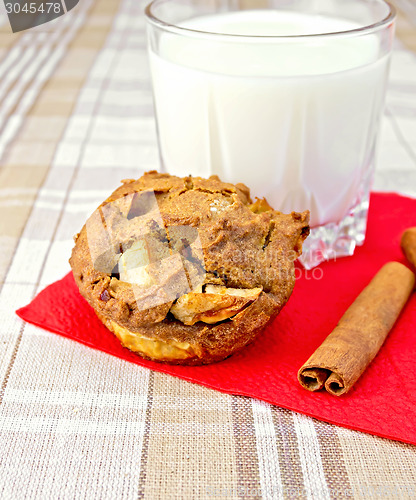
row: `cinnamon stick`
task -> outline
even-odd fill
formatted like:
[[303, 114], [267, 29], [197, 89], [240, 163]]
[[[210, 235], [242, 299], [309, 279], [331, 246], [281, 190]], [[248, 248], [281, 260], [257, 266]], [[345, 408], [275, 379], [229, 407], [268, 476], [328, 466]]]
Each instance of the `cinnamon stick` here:
[[413, 289], [415, 282], [415, 275], [405, 266], [397, 262], [390, 262], [382, 267], [370, 283], [361, 293], [340, 320], [337, 326], [300, 369], [298, 373], [298, 380], [305, 389], [315, 391], [325, 388], [329, 394], [339, 396], [348, 392], [376, 355], [407, 301]]
[[403, 252], [410, 264], [412, 264], [413, 268], [416, 269], [416, 227], [406, 229], [403, 234], [401, 240], [401, 248]]

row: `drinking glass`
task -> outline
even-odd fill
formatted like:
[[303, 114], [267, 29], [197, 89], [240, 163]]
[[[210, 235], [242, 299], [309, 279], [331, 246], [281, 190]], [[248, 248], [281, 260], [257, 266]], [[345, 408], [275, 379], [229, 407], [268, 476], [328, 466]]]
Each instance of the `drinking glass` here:
[[149, 55], [162, 171], [181, 176], [191, 174], [205, 177], [216, 174], [225, 182], [244, 182], [256, 197], [265, 197], [275, 209], [285, 212], [310, 210], [312, 231], [305, 243], [301, 261], [308, 270], [324, 260], [353, 254], [356, 246], [364, 243], [370, 192], [375, 164], [377, 139], [382, 112], [394, 32], [395, 10], [383, 0], [258, 0], [254, 1], [198, 0], [154, 0], [146, 9]]

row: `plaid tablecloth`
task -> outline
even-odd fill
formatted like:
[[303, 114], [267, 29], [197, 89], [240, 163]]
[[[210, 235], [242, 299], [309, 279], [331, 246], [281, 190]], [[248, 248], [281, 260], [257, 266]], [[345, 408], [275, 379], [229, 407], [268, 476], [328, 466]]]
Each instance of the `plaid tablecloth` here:
[[[249, 398], [226, 395], [133, 365], [24, 323], [13, 314], [15, 309], [27, 303], [37, 292], [69, 271], [68, 259], [75, 235], [88, 215], [123, 178], [138, 177], [143, 171], [158, 167], [158, 159], [150, 82], [145, 48], [143, 2], [138, 0], [81, 0], [75, 9], [52, 23], [13, 36], [5, 23], [0, 30], [0, 399], [0, 499], [37, 498], [41, 499], [228, 498], [282, 498], [317, 499], [342, 498], [416, 498], [416, 448], [329, 425]], [[375, 187], [416, 195], [416, 5], [413, 0], [396, 0], [400, 12]]]

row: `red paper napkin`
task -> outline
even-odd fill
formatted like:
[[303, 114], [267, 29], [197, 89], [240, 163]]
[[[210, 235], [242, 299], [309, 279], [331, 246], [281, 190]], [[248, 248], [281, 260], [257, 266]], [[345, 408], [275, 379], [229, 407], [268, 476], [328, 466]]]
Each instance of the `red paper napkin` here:
[[378, 355], [352, 390], [347, 395], [336, 398], [324, 392], [310, 393], [299, 386], [296, 375], [299, 368], [332, 330], [344, 312], [383, 264], [391, 260], [405, 262], [399, 247], [401, 233], [405, 228], [416, 225], [416, 201], [393, 194], [372, 194], [366, 243], [353, 256], [326, 263], [313, 271], [305, 272], [297, 281], [294, 292], [289, 302], [271, 326], [266, 329], [255, 342], [239, 353], [224, 361], [213, 365], [194, 367], [172, 366], [144, 360], [121, 346], [117, 339], [98, 320], [93, 310], [80, 295], [71, 274], [42, 291], [29, 305], [18, 310], [17, 314], [24, 320], [46, 329], [131, 362], [224, 392], [256, 398], [342, 426], [401, 441], [416, 444], [416, 295], [412, 297]]

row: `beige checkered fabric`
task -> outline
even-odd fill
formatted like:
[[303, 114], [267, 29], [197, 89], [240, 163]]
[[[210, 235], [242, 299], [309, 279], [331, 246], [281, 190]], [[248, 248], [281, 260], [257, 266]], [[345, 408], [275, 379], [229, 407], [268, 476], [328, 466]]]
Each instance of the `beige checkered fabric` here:
[[[248, 398], [226, 395], [131, 364], [24, 323], [13, 314], [15, 309], [27, 303], [38, 291], [67, 272], [72, 239], [88, 215], [123, 178], [136, 177], [158, 165], [151, 92], [145, 48], [143, 2], [139, 0], [81, 0], [73, 11], [44, 27], [13, 35], [5, 23], [0, 32], [0, 499], [123, 499], [262, 498], [267, 499], [416, 498], [416, 448], [333, 426]], [[400, 15], [375, 185], [378, 190], [396, 190], [416, 196], [416, 5], [414, 0], [397, 0]]]

